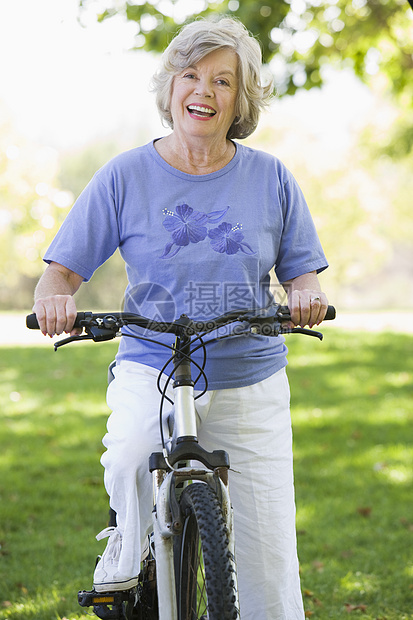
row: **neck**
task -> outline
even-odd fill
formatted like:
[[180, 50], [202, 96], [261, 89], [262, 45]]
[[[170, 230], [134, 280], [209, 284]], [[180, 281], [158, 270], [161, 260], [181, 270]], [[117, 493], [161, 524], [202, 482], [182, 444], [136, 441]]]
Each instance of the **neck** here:
[[161, 156], [172, 166], [184, 172], [192, 174], [206, 174], [221, 169], [233, 158], [235, 151], [234, 145], [231, 141], [227, 140], [214, 141], [202, 139], [191, 139], [183, 138], [173, 133], [155, 143], [155, 147]]

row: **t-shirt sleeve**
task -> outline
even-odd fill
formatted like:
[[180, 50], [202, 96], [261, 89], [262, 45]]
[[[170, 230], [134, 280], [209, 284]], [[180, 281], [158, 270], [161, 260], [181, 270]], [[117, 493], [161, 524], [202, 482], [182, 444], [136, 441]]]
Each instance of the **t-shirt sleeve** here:
[[275, 266], [275, 272], [280, 282], [285, 282], [299, 276], [312, 271], [319, 273], [329, 266], [325, 256], [312, 219], [308, 206], [301, 190], [293, 176], [289, 173], [284, 183], [282, 204], [283, 214], [283, 229]]
[[44, 256], [43, 260], [48, 263], [53, 261], [59, 263], [83, 277], [86, 281], [90, 279], [96, 269], [101, 265], [115, 252], [120, 242], [116, 207], [113, 192], [109, 186], [101, 181], [97, 173], [76, 201]]

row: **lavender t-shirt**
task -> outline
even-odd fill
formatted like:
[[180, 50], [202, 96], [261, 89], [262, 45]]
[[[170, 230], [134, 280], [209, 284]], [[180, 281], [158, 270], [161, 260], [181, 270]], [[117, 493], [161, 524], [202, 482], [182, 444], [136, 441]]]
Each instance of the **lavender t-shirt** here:
[[[76, 202], [43, 259], [60, 263], [88, 280], [96, 269], [119, 248], [126, 265], [128, 284], [125, 295], [125, 310], [142, 314], [155, 319], [173, 320], [184, 313], [192, 318], [205, 319], [238, 308], [266, 306], [270, 300], [269, 273], [273, 266], [280, 283], [312, 271], [320, 272], [328, 266], [303, 195], [293, 176], [278, 159], [265, 153], [236, 143], [236, 155], [222, 170], [204, 175], [192, 175], [177, 170], [161, 159], [152, 142], [115, 157], [98, 171]], [[272, 338], [250, 335], [213, 340], [207, 344], [208, 359], [206, 368], [209, 389], [240, 387], [261, 381], [286, 365], [286, 348], [282, 337]], [[117, 359], [133, 360], [160, 369], [171, 354], [165, 347], [127, 337], [121, 339]], [[108, 290], [107, 304], [114, 310], [119, 306], [119, 300], [111, 298]], [[170, 334], [155, 337], [168, 344], [174, 340]], [[123, 328], [126, 333], [140, 332], [139, 328]]]

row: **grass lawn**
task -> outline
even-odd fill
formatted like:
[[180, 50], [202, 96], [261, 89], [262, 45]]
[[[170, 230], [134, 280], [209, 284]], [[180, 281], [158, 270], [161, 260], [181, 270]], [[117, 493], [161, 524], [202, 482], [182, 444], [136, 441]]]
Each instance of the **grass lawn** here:
[[[298, 540], [302, 582], [307, 616], [316, 620], [355, 617], [376, 620], [401, 620], [413, 618], [413, 504], [412, 500], [413, 442], [413, 336], [394, 334], [359, 334], [356, 339], [347, 332], [340, 333], [329, 326], [322, 343], [308, 338], [289, 337], [289, 375], [292, 388], [292, 413], [294, 426]], [[97, 543], [92, 537], [106, 525], [108, 503], [102, 483], [102, 469], [99, 460], [108, 412], [104, 397], [107, 364], [114, 358], [115, 343], [73, 345], [55, 353], [47, 347], [0, 347], [1, 386], [0, 463], [0, 620], [70, 620], [91, 618], [77, 606], [77, 590], [90, 588], [95, 558], [106, 542]]]

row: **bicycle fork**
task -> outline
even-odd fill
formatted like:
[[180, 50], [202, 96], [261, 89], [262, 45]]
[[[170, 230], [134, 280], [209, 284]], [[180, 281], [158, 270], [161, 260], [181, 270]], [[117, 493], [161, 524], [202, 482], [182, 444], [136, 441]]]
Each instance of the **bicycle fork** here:
[[180, 520], [179, 507], [176, 496], [176, 487], [187, 481], [201, 482], [206, 483], [212, 487], [220, 502], [228, 534], [229, 544], [229, 549], [233, 558], [235, 575], [235, 545], [233, 523], [233, 513], [229, 498], [228, 485], [220, 477], [227, 478], [227, 471], [218, 469], [212, 472], [204, 469], [197, 469], [189, 467], [184, 467], [167, 473], [163, 470], [153, 470], [154, 494], [153, 527], [154, 533], [159, 620], [178, 620], [175, 577], [174, 556], [174, 536], [179, 533], [182, 526]]

